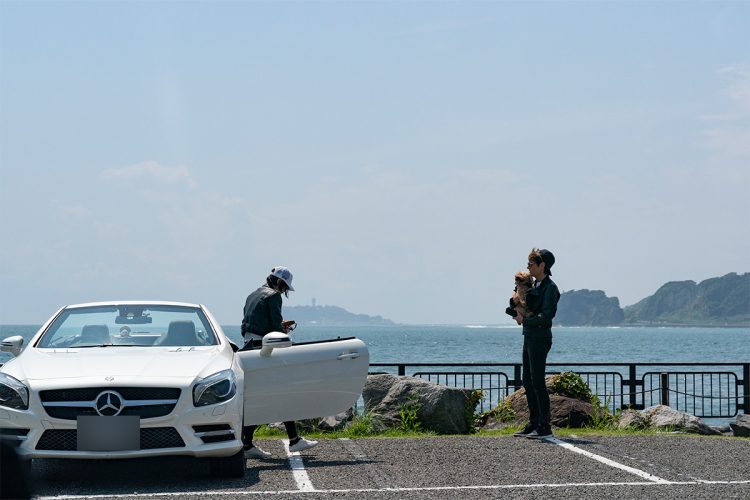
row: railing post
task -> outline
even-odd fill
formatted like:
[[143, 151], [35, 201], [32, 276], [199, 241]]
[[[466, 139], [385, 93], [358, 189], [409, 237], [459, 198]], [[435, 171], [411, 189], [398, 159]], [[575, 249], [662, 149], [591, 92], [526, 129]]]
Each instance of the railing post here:
[[669, 373], [660, 373], [661, 383], [661, 405], [669, 406]]
[[743, 405], [743, 410], [745, 414], [750, 414], [750, 363], [743, 363], [743, 398], [744, 396]]
[[630, 406], [632, 409], [636, 409], [636, 364], [629, 364], [629, 396]]
[[405, 365], [403, 364], [399, 364], [398, 367], [398, 375], [400, 376], [404, 376], [405, 374]]

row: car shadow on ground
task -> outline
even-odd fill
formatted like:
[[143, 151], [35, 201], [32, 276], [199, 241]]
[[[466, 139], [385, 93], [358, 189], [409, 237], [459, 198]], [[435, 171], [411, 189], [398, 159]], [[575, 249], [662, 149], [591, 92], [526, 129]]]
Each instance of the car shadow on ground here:
[[211, 476], [208, 462], [189, 457], [155, 457], [129, 460], [80, 460], [34, 459], [29, 481], [33, 486], [33, 494], [37, 496], [72, 495], [113, 495], [133, 493], [165, 493], [195, 490], [218, 489], [239, 489], [253, 486], [260, 482], [260, 473], [264, 471], [289, 469], [287, 459], [268, 460], [259, 465], [251, 461], [247, 463], [244, 478], [219, 478]]

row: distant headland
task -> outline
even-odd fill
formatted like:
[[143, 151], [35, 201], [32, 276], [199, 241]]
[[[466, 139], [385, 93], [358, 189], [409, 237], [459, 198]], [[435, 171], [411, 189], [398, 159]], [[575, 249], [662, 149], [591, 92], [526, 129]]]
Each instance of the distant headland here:
[[294, 319], [298, 324], [334, 326], [340, 325], [345, 326], [391, 326], [396, 324], [390, 320], [379, 316], [370, 316], [363, 314], [358, 314], [352, 313], [340, 307], [334, 306], [323, 306], [314, 305], [310, 306], [283, 306], [283, 315], [287, 318]]
[[562, 293], [554, 323], [564, 326], [750, 326], [750, 273], [740, 274], [730, 273], [724, 276], [707, 279], [699, 283], [690, 280], [686, 281], [669, 282], [660, 287], [654, 294], [632, 305], [621, 309], [618, 297], [607, 297], [603, 290], [573, 290]]

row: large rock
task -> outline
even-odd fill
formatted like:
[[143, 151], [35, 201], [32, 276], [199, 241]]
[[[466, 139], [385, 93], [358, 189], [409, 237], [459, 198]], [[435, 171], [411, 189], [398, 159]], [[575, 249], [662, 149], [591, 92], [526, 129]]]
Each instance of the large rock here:
[[639, 411], [631, 409], [626, 409], [621, 414], [617, 424], [617, 429], [634, 429], [641, 430], [646, 428], [650, 425], [645, 415], [641, 414]]
[[750, 437], [750, 414], [743, 414], [737, 416], [735, 423], [730, 423], [729, 425], [734, 435], [734, 436], [745, 437]]
[[377, 374], [373, 375], [368, 375], [362, 394], [364, 403], [366, 409], [379, 405], [384, 398], [388, 393], [392, 386], [399, 381], [399, 376], [388, 374]]
[[721, 433], [705, 424], [701, 419], [693, 415], [673, 409], [664, 405], [657, 405], [642, 410], [641, 413], [648, 422], [650, 427], [661, 429], [670, 429], [678, 431], [708, 435], [720, 435]]
[[[558, 427], [583, 427], [593, 422], [593, 413], [597, 410], [590, 402], [560, 394], [550, 393], [550, 408], [551, 424]], [[481, 417], [479, 423], [482, 428], [487, 430], [498, 429], [510, 425], [522, 425], [529, 421], [529, 413], [525, 389], [521, 388], [513, 393], [494, 409]], [[545, 382], [548, 387], [553, 385], [559, 374], [546, 376]]]
[[333, 416], [325, 417], [319, 420], [318, 427], [324, 431], [332, 431], [341, 430], [345, 428], [347, 424], [353, 420], [355, 412], [354, 413], [354, 408], [349, 408], [348, 410]]
[[383, 425], [398, 426], [401, 422], [401, 410], [410, 406], [415, 410], [417, 419], [423, 429], [435, 431], [440, 434], [462, 434], [470, 431], [470, 423], [467, 416], [473, 414], [473, 408], [467, 409], [472, 391], [468, 389], [452, 388], [412, 377], [383, 374], [383, 375], [369, 375], [363, 391], [363, 398], [366, 411], [372, 412], [374, 420]]

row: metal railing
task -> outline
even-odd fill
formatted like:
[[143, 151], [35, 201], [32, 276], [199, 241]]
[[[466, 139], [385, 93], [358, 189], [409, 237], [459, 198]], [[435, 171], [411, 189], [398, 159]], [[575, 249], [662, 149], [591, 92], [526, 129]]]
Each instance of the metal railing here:
[[[655, 363], [547, 363], [548, 374], [570, 371], [578, 373], [602, 403], [612, 411], [628, 408], [639, 409], [658, 404], [663, 404], [702, 418], [733, 418], [740, 412], [750, 415], [750, 363]], [[452, 387], [481, 390], [484, 394], [476, 410], [483, 412], [495, 407], [500, 401], [522, 387], [522, 363], [370, 363], [371, 373], [389, 373], [414, 376]]]

